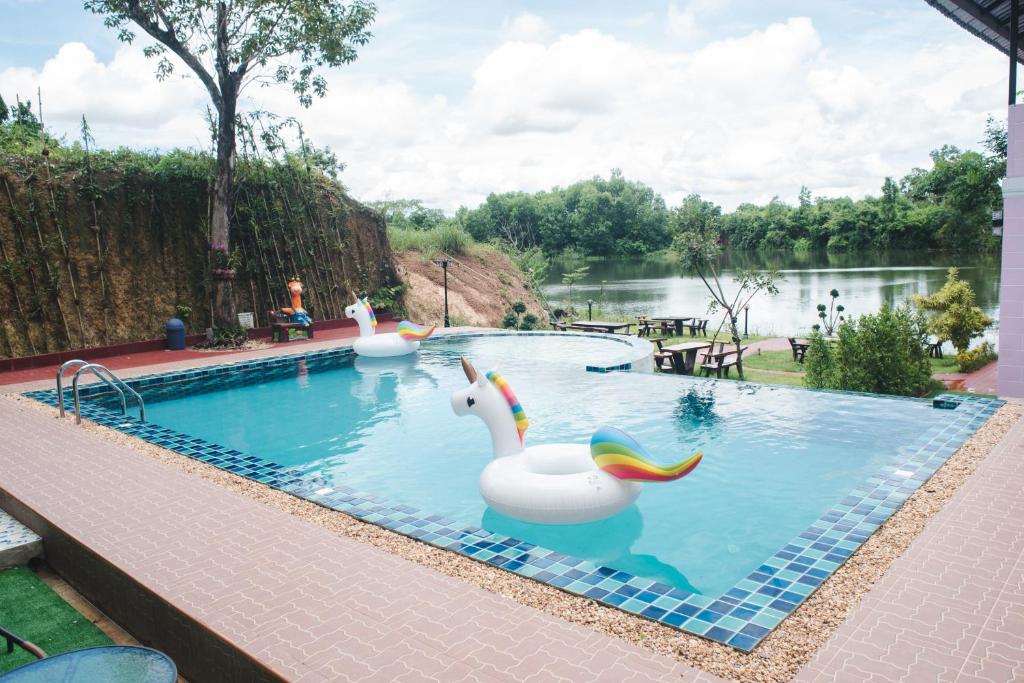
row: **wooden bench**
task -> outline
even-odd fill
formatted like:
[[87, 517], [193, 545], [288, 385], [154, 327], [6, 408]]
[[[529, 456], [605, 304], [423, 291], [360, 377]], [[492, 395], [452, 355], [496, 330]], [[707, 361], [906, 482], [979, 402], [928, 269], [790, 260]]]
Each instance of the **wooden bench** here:
[[[674, 354], [663, 350], [663, 344], [667, 339], [658, 337], [660, 338], [650, 338], [647, 340], [656, 345], [656, 350], [653, 355], [656, 369], [661, 372], [675, 372]], [[666, 369], [666, 362], [668, 366]]]
[[[710, 350], [704, 355], [704, 360], [701, 365], [702, 374], [706, 377], [710, 377], [712, 371], [715, 372], [717, 378], [728, 377], [731, 367], [736, 366], [742, 369], [742, 355], [750, 347], [742, 347], [738, 350], [734, 348], [726, 350], [724, 342], [719, 342], [719, 352], [714, 352]], [[735, 358], [730, 358], [730, 356], [735, 356]]]
[[707, 335], [707, 328], [709, 321], [708, 319], [693, 318], [688, 325], [691, 337], [696, 337], [698, 333], [702, 334], [705, 338]]
[[809, 347], [809, 342], [803, 340], [799, 340], [795, 338], [788, 338], [794, 361], [801, 363], [803, 363], [807, 350]]
[[652, 332], [656, 331], [658, 328], [658, 324], [642, 316], [638, 318], [637, 328], [638, 326], [637, 335], [639, 337], [647, 337]]

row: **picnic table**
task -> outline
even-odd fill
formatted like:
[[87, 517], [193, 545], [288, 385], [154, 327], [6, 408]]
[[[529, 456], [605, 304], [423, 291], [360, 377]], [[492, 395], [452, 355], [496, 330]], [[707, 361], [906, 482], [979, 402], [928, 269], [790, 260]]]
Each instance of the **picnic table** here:
[[652, 322], [664, 323], [666, 327], [669, 324], [673, 325], [676, 332], [676, 336], [681, 336], [683, 332], [684, 322], [694, 319], [694, 316], [673, 316], [661, 316], [648, 318]]
[[612, 321], [577, 321], [570, 324], [570, 327], [581, 330], [588, 330], [609, 333], [615, 333], [619, 330], [625, 328], [625, 334], [629, 334], [634, 323], [628, 323]]
[[674, 369], [677, 374], [684, 374], [693, 375], [697, 353], [702, 350], [712, 348], [711, 342], [703, 342], [695, 341], [693, 342], [686, 342], [662, 347], [662, 351], [671, 354], [673, 359], [672, 364]]

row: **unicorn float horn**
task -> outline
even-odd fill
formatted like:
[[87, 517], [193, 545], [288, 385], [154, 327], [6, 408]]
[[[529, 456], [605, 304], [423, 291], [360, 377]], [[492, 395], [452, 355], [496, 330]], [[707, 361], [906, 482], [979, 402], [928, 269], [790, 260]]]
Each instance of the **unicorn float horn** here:
[[620, 480], [639, 482], [667, 482], [677, 480], [691, 473], [702, 460], [703, 454], [699, 451], [692, 456], [673, 465], [663, 466], [656, 464], [644, 448], [625, 432], [615, 428], [602, 426], [592, 435], [590, 447], [592, 457], [598, 468]]

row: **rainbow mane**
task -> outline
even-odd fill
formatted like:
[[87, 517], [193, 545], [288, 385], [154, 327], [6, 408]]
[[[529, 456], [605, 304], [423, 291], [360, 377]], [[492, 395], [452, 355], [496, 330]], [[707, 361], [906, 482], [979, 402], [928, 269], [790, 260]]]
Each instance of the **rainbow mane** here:
[[410, 342], [419, 341], [425, 339], [431, 335], [435, 329], [435, 325], [425, 326], [404, 320], [398, 323], [397, 330], [398, 335], [403, 339]]
[[521, 444], [523, 443], [524, 435], [528, 427], [528, 419], [519, 401], [506, 380], [498, 372], [492, 371], [485, 374], [486, 376], [502, 394], [509, 405], [515, 421]]
[[702, 453], [698, 452], [689, 458], [674, 465], [662, 466], [652, 461], [648, 453], [630, 436], [618, 429], [602, 426], [591, 437], [591, 454], [598, 467], [616, 478], [629, 481], [652, 482], [667, 482], [681, 478], [692, 472], [702, 459]]
[[363, 298], [361, 302], [367, 312], [369, 316], [371, 326], [374, 328], [377, 326], [377, 320], [374, 312], [372, 308], [369, 303], [368, 298]]

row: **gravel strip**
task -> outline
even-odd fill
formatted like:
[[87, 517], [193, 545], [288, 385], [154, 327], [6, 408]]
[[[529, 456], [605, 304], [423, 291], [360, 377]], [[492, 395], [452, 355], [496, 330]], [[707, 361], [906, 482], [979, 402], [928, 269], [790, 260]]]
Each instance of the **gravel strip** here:
[[[725, 678], [746, 681], [788, 681], [812, 657], [877, 581], [1013, 425], [1024, 415], [1024, 403], [1015, 401], [1004, 405], [869, 539], [834, 574], [750, 654], [685, 633], [438, 548], [426, 544], [181, 455], [108, 428], [84, 421], [82, 426], [131, 449], [340, 534], [345, 535], [569, 621], [589, 626], [603, 632]], [[7, 395], [11, 399], [55, 415], [57, 410], [21, 396]]]

